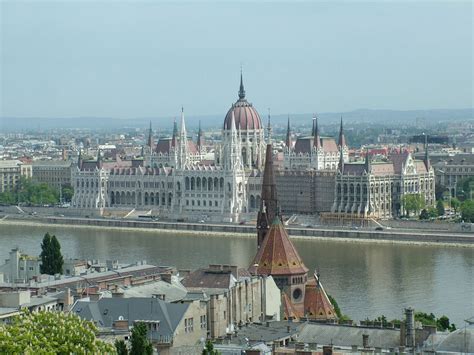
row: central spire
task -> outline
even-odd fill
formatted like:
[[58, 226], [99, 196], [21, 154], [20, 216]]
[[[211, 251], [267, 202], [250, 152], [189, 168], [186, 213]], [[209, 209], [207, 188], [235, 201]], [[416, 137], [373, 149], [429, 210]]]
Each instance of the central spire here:
[[273, 167], [273, 162], [272, 145], [267, 143], [266, 152], [265, 165], [263, 175], [260, 210], [257, 217], [257, 243], [259, 248], [262, 243], [268, 231], [270, 224], [274, 221], [275, 217], [282, 218], [279, 215], [279, 206], [276, 187], [274, 170]]
[[238, 95], [239, 93], [239, 99], [241, 100], [245, 99], [245, 92], [243, 82], [243, 77], [242, 68], [241, 70], [240, 87], [239, 91]]

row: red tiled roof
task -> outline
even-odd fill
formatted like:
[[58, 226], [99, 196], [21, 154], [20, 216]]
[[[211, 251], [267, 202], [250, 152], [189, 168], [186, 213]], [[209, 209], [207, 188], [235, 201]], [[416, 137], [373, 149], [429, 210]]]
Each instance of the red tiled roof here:
[[237, 130], [258, 129], [262, 129], [261, 119], [256, 109], [249, 103], [244, 99], [240, 99], [230, 108], [226, 115], [224, 123], [224, 130], [230, 130], [232, 125], [232, 110], [234, 113], [235, 125]]
[[337, 318], [334, 308], [331, 303], [323, 287], [318, 280], [317, 275], [314, 275], [314, 278], [310, 278], [307, 283], [305, 289], [305, 297], [304, 304], [305, 316], [311, 319], [325, 320]]
[[298, 320], [301, 316], [294, 307], [290, 300], [288, 296], [285, 292], [281, 292], [281, 301], [283, 309], [283, 313], [284, 319], [288, 320], [289, 319]]
[[251, 267], [251, 272], [261, 275], [291, 275], [295, 274], [299, 275], [307, 273], [307, 269], [293, 244], [290, 240], [288, 234], [283, 225], [277, 216], [273, 222], [262, 243], [255, 257]]

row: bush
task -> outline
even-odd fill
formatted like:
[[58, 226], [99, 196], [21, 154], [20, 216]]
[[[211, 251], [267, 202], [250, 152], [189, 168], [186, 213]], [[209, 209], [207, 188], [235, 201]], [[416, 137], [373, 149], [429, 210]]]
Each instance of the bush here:
[[11, 325], [0, 324], [0, 354], [31, 354], [35, 353], [48, 354], [115, 354], [115, 348], [111, 345], [96, 339], [97, 329], [93, 323], [80, 319], [77, 315], [70, 313], [68, 314], [56, 312], [49, 312], [42, 311], [35, 313], [28, 312], [14, 318]]

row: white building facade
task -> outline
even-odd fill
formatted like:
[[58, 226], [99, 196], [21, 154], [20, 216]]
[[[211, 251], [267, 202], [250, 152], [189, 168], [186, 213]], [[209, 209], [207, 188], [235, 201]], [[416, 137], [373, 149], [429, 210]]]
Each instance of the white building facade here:
[[151, 210], [152, 215], [185, 216], [205, 216], [210, 219], [232, 221], [238, 221], [244, 214], [249, 212], [248, 189], [248, 177], [262, 166], [265, 146], [264, 130], [259, 116], [252, 104], [247, 102], [241, 76], [239, 99], [230, 109], [225, 118], [222, 134], [222, 141], [217, 149], [215, 162], [205, 161], [200, 137], [197, 145], [188, 138], [183, 110], [179, 130], [175, 122], [172, 138], [160, 139], [154, 147], [150, 135], [144, 151], [144, 164], [140, 166], [122, 166], [117, 162], [102, 161], [100, 154], [95, 162], [84, 162], [79, 158], [78, 166], [72, 171], [72, 182], [75, 192], [71, 206], [86, 213], [102, 215], [105, 209], [117, 208], [126, 209]]

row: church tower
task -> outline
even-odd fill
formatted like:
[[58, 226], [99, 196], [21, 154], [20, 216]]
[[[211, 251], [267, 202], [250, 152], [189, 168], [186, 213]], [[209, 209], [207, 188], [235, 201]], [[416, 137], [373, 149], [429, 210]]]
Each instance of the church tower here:
[[270, 227], [270, 225], [278, 214], [279, 210], [273, 164], [272, 144], [268, 144], [266, 150], [265, 166], [263, 175], [261, 199], [261, 204], [257, 219], [257, 245], [260, 247]]

